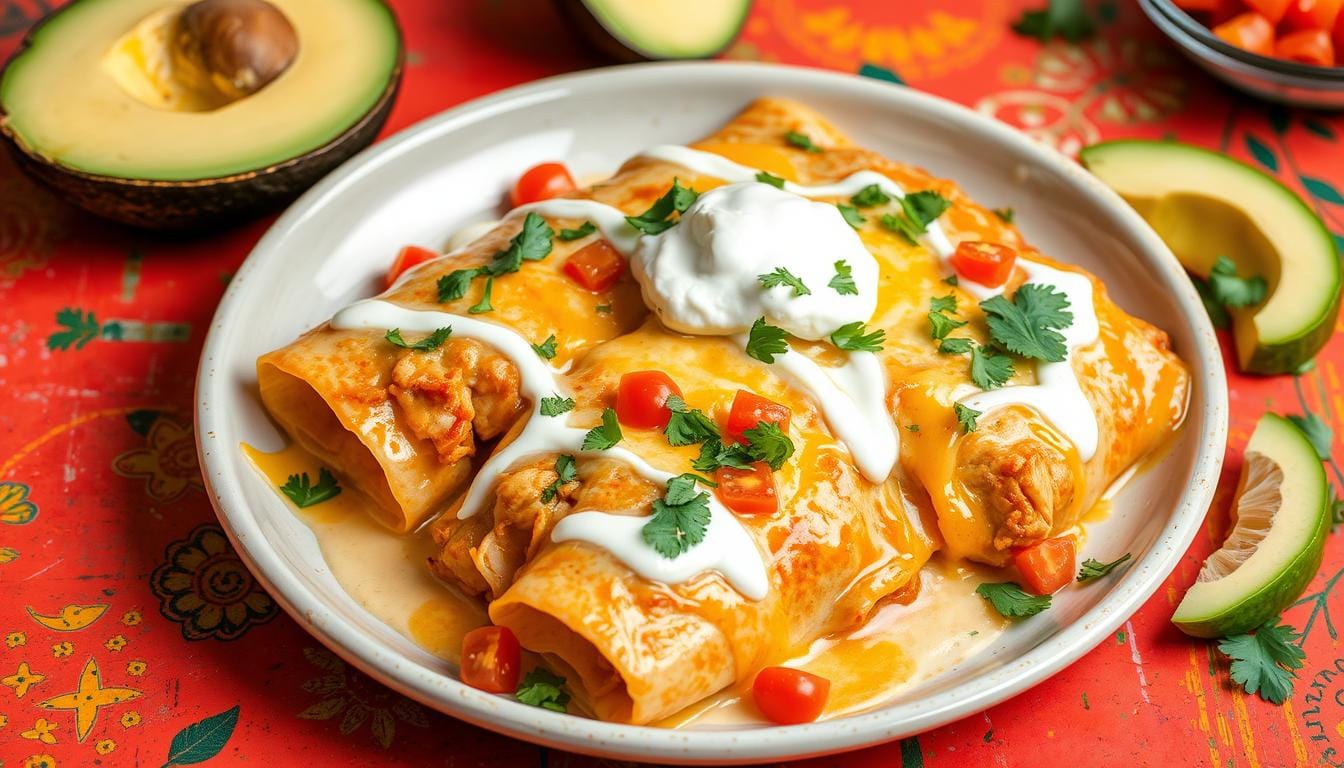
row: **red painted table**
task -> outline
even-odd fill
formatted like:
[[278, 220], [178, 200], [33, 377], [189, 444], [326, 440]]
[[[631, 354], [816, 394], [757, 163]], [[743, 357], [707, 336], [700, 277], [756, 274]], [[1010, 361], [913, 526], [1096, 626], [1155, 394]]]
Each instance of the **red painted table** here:
[[[117, 229], [74, 211], [20, 177], [6, 159], [0, 164], [0, 594], [0, 766], [213, 764], [432, 765], [600, 765], [602, 761], [548, 751], [459, 723], [392, 693], [350, 669], [285, 617], [249, 575], [225, 541], [202, 489], [191, 427], [193, 379], [204, 332], [225, 284], [269, 222], [260, 221], [210, 237], [168, 239]], [[1082, 45], [1040, 44], [1009, 32], [1022, 0], [758, 0], [744, 32], [727, 56], [827, 67], [905, 83], [973, 106], [1068, 153], [1103, 136], [1168, 136], [1212, 146], [1264, 167], [1304, 194], [1334, 232], [1344, 234], [1344, 118], [1267, 107], [1224, 89], [1181, 60], [1129, 2], [1104, 3], [1102, 35]], [[1344, 545], [1331, 540], [1323, 570], [1285, 619], [1304, 631], [1307, 662], [1290, 700], [1275, 707], [1230, 686], [1225, 663], [1207, 644], [1190, 641], [1167, 623], [1173, 606], [1223, 532], [1226, 501], [1249, 430], [1262, 411], [1311, 412], [1339, 428], [1344, 347], [1337, 338], [1305, 376], [1256, 379], [1232, 375], [1232, 441], [1221, 504], [1195, 546], [1159, 593], [1115, 635], [1062, 674], [1011, 701], [928, 734], [811, 765], [1147, 765], [1274, 766], [1344, 762], [1344, 655], [1330, 611], [1339, 607]], [[388, 128], [393, 131], [469, 98], [538, 77], [600, 64], [571, 40], [546, 0], [393, 0], [407, 35], [409, 58], [404, 88]], [[44, 0], [0, 0], [0, 54], [7, 53], [44, 9]]]

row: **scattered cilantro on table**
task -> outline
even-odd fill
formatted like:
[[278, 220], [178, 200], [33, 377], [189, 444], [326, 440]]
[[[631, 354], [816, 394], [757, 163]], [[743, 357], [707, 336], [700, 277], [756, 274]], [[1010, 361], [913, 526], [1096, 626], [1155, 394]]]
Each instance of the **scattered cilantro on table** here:
[[1230, 673], [1233, 680], [1249, 694], [1257, 694], [1264, 700], [1277, 705], [1283, 703], [1291, 693], [1296, 670], [1302, 667], [1306, 653], [1295, 643], [1300, 636], [1290, 625], [1279, 624], [1280, 618], [1275, 617], [1256, 629], [1253, 634], [1243, 634], [1224, 638], [1218, 642], [1218, 650], [1231, 659]]

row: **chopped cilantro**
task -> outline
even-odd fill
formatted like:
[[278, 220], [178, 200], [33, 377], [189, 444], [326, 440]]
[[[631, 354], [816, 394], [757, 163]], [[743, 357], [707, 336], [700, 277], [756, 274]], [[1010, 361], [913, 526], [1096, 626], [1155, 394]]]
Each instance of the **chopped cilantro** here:
[[879, 184], [871, 184], [866, 186], [850, 198], [851, 204], [858, 208], [878, 206], [890, 202], [891, 198], [882, 188]]
[[1131, 553], [1126, 553], [1112, 562], [1106, 563], [1090, 558], [1083, 561], [1077, 576], [1077, 582], [1086, 582], [1106, 576], [1119, 566], [1131, 559]]
[[1067, 296], [1050, 285], [1030, 283], [1019, 286], [1011, 301], [1000, 295], [981, 302], [993, 340], [1005, 350], [1025, 357], [1058, 363], [1066, 358], [1067, 350], [1064, 337], [1057, 330], [1069, 327], [1074, 322]]
[[560, 688], [566, 683], [565, 678], [556, 675], [545, 668], [537, 667], [527, 674], [516, 689], [515, 695], [518, 701], [530, 705], [544, 708], [558, 712], [565, 712], [571, 696]]
[[843, 350], [852, 351], [879, 352], [883, 347], [886, 335], [884, 329], [878, 329], [870, 333], [865, 333], [866, 327], [862, 321], [855, 321], [841, 326], [830, 335], [830, 339], [834, 345]]
[[692, 463], [692, 467], [698, 471], [709, 473], [725, 466], [737, 469], [747, 470], [751, 468], [752, 457], [747, 451], [746, 447], [738, 443], [723, 444], [719, 438], [713, 438], [704, 442], [701, 446], [700, 454]]
[[1230, 316], [1224, 306], [1214, 295], [1212, 289], [1206, 281], [1192, 276], [1192, 282], [1203, 304], [1212, 324], [1215, 328], [1226, 329], [1230, 324]]
[[1096, 24], [1086, 8], [1083, 0], [1048, 0], [1046, 7], [1023, 11], [1020, 17], [1012, 26], [1013, 31], [1020, 35], [1035, 38], [1044, 43], [1057, 36], [1071, 42], [1078, 42], [1095, 34]]
[[551, 417], [557, 416], [570, 411], [575, 407], [575, 401], [571, 398], [559, 396], [558, 394], [553, 396], [541, 398], [539, 409], [541, 415]]
[[951, 331], [967, 325], [967, 321], [951, 317], [939, 311], [934, 310], [927, 314], [931, 329], [931, 337], [935, 340], [944, 340]]
[[609, 304], [605, 304], [601, 305], [595, 305], [595, 311], [599, 313], [607, 314], [612, 311], [612, 306]]
[[669, 444], [673, 446], [682, 446], [705, 442], [719, 437], [719, 431], [716, 423], [699, 409], [690, 409], [681, 397], [671, 394], [664, 403], [672, 412], [664, 432]]
[[767, 289], [783, 285], [792, 289], [792, 296], [797, 297], [812, 294], [800, 278], [794, 275], [786, 268], [779, 267], [769, 273], [763, 274], [757, 276], [760, 283]]
[[822, 148], [813, 143], [808, 135], [795, 131], [788, 131], [785, 135], [785, 140], [791, 145], [809, 152], [821, 152]]
[[959, 279], [956, 274], [952, 274], [943, 279], [942, 282], [946, 284], [951, 286], [955, 286], [959, 285]]
[[786, 333], [783, 329], [767, 324], [763, 317], [756, 320], [750, 330], [745, 350], [748, 356], [768, 364], [773, 363], [775, 356], [787, 353], [789, 349], [785, 339]]
[[880, 218], [883, 226], [902, 235], [911, 243], [915, 243], [919, 235], [924, 234], [928, 225], [944, 213], [951, 204], [948, 200], [936, 191], [928, 190], [911, 193], [899, 199], [902, 210], [901, 214], [885, 214]]
[[537, 354], [543, 359], [550, 360], [556, 356], [557, 352], [556, 337], [552, 333], [540, 345], [534, 344], [530, 345]]
[[1026, 592], [1017, 584], [1012, 582], [1002, 583], [982, 583], [975, 590], [978, 595], [989, 601], [996, 611], [1004, 617], [1017, 618], [1032, 616], [1050, 607], [1051, 595], [1033, 595]]
[[834, 263], [835, 275], [828, 283], [828, 287], [832, 288], [837, 294], [844, 295], [858, 295], [858, 291], [852, 276], [852, 270], [845, 260], [839, 260]]
[[958, 423], [963, 433], [970, 433], [976, 431], [977, 427], [977, 418], [982, 415], [982, 412], [971, 408], [960, 403], [954, 403], [954, 410]]
[[674, 179], [672, 186], [664, 195], [659, 198], [643, 213], [638, 216], [627, 216], [626, 221], [634, 228], [647, 235], [656, 235], [674, 226], [678, 222], [669, 218], [674, 213], [683, 213], [694, 203], [698, 196], [696, 190], [680, 186], [679, 181]]
[[939, 354], [966, 354], [970, 352], [974, 346], [974, 342], [970, 338], [956, 337], [949, 337], [941, 340], [938, 347]]
[[747, 452], [754, 460], [767, 462], [775, 472], [780, 469], [785, 461], [794, 453], [794, 446], [790, 438], [773, 422], [759, 421], [755, 427], [744, 431], [742, 436], [748, 441]]
[[994, 389], [1001, 386], [1011, 378], [1014, 372], [1011, 358], [1006, 355], [999, 354], [983, 346], [974, 346], [971, 350], [971, 365], [970, 372], [971, 378], [977, 387], [986, 390]]
[[317, 485], [312, 485], [308, 473], [296, 474], [289, 475], [286, 483], [279, 488], [296, 506], [303, 508], [317, 504], [335, 497], [340, 494], [341, 490], [334, 475], [324, 467], [319, 470], [319, 479]]
[[686, 474], [668, 479], [665, 497], [653, 501], [653, 514], [641, 531], [643, 540], [665, 558], [674, 559], [702, 541], [710, 520], [709, 497], [706, 492], [697, 492], [696, 483], [701, 479], [693, 475]]
[[590, 221], [585, 221], [580, 227], [572, 229], [566, 228], [561, 229], [557, 236], [561, 241], [573, 241], [588, 236], [596, 231], [596, 226]]
[[938, 297], [933, 297], [930, 302], [930, 310], [934, 312], [949, 313], [957, 313], [958, 305], [955, 294], [947, 294], [949, 295]]
[[837, 207], [845, 221], [854, 229], [861, 229], [867, 220], [854, 206], [843, 204], [837, 204]]
[[1238, 277], [1235, 263], [1226, 256], [1219, 256], [1213, 265], [1208, 280], [1208, 285], [1212, 298], [1224, 307], [1242, 308], [1256, 305], [1264, 301], [1267, 293], [1267, 283], [1263, 277], [1257, 276], [1246, 278]]
[[472, 314], [477, 314], [494, 311], [491, 303], [491, 299], [494, 276], [487, 278], [481, 299], [474, 305], [468, 308], [468, 312]]
[[489, 302], [493, 277], [518, 271], [523, 261], [534, 261], [544, 259], [553, 249], [552, 239], [555, 234], [544, 218], [530, 211], [525, 217], [522, 228], [506, 249], [496, 253], [487, 266], [455, 270], [437, 281], [438, 301], [443, 302], [463, 298], [475, 277], [487, 275], [486, 291], [480, 303], [468, 309], [473, 315], [493, 310]]
[[465, 294], [472, 281], [477, 275], [482, 274], [482, 270], [478, 268], [457, 269], [447, 275], [439, 277], [437, 283], [438, 299], [440, 303], [462, 298]]
[[574, 456], [563, 454], [557, 457], [554, 466], [557, 478], [542, 491], [540, 498], [543, 503], [549, 504], [558, 494], [561, 486], [574, 481], [578, 479]]
[[430, 334], [417, 342], [409, 343], [403, 339], [399, 329], [395, 328], [386, 332], [385, 339], [396, 346], [414, 350], [432, 350], [442, 345], [449, 337], [452, 331], [451, 327], [443, 327], [435, 330]]
[[1015, 212], [1013, 208], [1008, 207], [993, 209], [992, 212], [1001, 220], [1006, 223], [1013, 223], [1015, 218]]
[[920, 432], [920, 426], [917, 424], [911, 424], [906, 426], [907, 431], [914, 433]]
[[781, 177], [775, 176], [767, 172], [761, 171], [756, 174], [755, 179], [759, 182], [768, 184], [779, 189], [783, 189], [786, 181]]
[[605, 408], [602, 414], [602, 424], [589, 430], [585, 435], [581, 448], [586, 451], [609, 449], [621, 441], [623, 437], [615, 410], [611, 408]]
[[1231, 678], [1250, 694], [1257, 694], [1263, 699], [1276, 705], [1284, 702], [1291, 695], [1295, 670], [1302, 667], [1306, 654], [1295, 642], [1301, 637], [1291, 626], [1279, 624], [1280, 618], [1276, 617], [1261, 625], [1253, 634], [1243, 634], [1225, 638], [1218, 643], [1218, 649], [1232, 660], [1230, 670]]

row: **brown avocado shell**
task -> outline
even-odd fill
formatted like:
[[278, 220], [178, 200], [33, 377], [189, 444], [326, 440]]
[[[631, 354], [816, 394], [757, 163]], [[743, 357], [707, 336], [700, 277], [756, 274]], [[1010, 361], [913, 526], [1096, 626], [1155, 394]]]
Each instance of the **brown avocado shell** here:
[[[372, 143], [387, 120], [399, 90], [404, 67], [404, 39], [393, 15], [397, 36], [396, 63], [378, 100], [355, 122], [325, 144], [293, 158], [253, 170], [211, 178], [169, 181], [127, 178], [95, 174], [65, 166], [26, 145], [10, 126], [7, 114], [0, 104], [0, 138], [22, 171], [66, 201], [97, 216], [139, 228], [162, 231], [214, 229], [282, 208], [344, 161]], [[0, 74], [30, 46], [39, 28], [80, 1], [76, 0], [50, 13], [32, 27], [0, 70]]]

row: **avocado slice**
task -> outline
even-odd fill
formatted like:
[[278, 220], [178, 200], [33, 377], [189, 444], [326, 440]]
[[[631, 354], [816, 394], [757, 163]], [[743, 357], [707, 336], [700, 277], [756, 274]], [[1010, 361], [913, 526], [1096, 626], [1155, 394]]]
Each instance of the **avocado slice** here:
[[218, 224], [285, 203], [375, 138], [394, 102], [402, 70], [403, 46], [396, 20], [383, 0], [207, 0], [184, 5], [167, 0], [75, 0], [34, 26], [0, 74], [0, 135], [21, 168], [75, 204], [112, 219], [160, 230]]
[[709, 58], [725, 50], [737, 37], [750, 11], [752, 0], [699, 0], [689, 5], [682, 0], [557, 0], [557, 6], [586, 40], [600, 51], [616, 59], [626, 61]]
[[1232, 259], [1240, 276], [1261, 275], [1270, 287], [1265, 300], [1257, 306], [1231, 310], [1239, 364], [1244, 372], [1268, 374], [1292, 373], [1313, 357], [1330, 338], [1340, 307], [1341, 269], [1335, 243], [1322, 221], [1301, 198], [1277, 180], [1248, 165], [1207, 149], [1170, 141], [1118, 140], [1086, 147], [1079, 155], [1084, 166], [1119, 194], [1145, 218], [1190, 273], [1206, 279], [1220, 254]]

